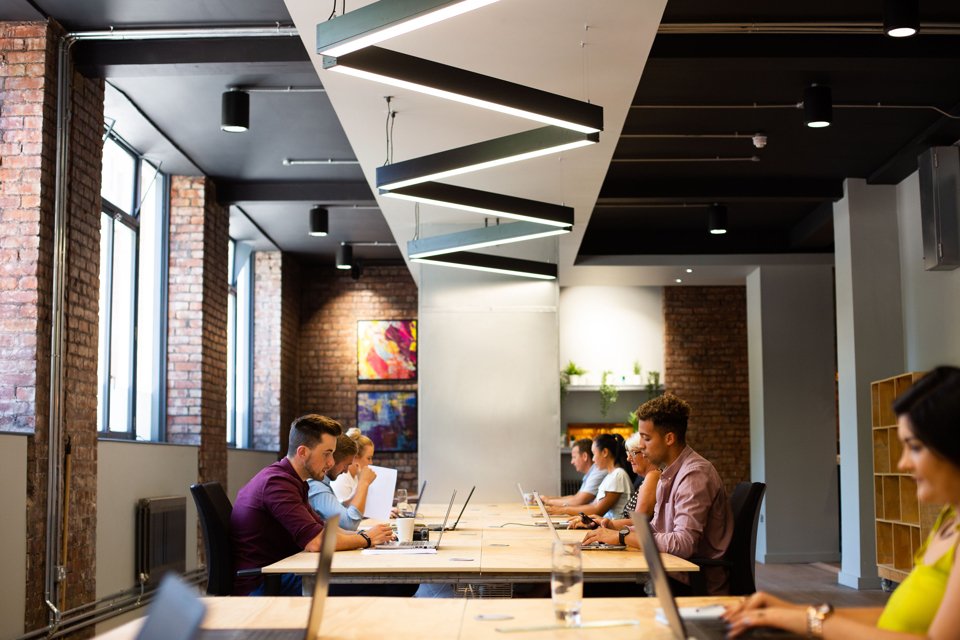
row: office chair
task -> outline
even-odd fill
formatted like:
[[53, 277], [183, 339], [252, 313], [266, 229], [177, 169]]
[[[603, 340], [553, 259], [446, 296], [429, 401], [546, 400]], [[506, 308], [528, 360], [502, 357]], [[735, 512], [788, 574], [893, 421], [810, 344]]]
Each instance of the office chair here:
[[734, 520], [733, 534], [726, 553], [720, 559], [712, 559], [696, 557], [688, 559], [702, 569], [691, 577], [691, 590], [693, 595], [707, 595], [705, 578], [702, 571], [705, 567], [722, 566], [727, 568], [729, 575], [729, 595], [748, 595], [756, 591], [755, 570], [756, 540], [760, 509], [766, 486], [763, 482], [742, 482], [737, 484], [730, 498], [730, 502]]
[[[261, 576], [261, 569], [248, 569], [235, 572], [234, 567], [230, 523], [232, 505], [221, 484], [217, 482], [192, 484], [190, 490], [196, 505], [203, 533], [208, 578], [206, 591], [207, 595], [224, 596], [233, 595], [234, 578], [238, 576]], [[279, 592], [279, 576], [267, 576], [267, 595], [273, 595]]]

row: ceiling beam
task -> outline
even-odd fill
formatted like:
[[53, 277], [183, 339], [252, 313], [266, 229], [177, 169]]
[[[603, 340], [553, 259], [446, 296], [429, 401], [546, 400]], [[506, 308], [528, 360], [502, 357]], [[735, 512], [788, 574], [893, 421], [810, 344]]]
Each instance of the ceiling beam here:
[[[636, 234], [626, 234], [612, 230], [596, 233], [587, 232], [578, 253], [580, 259], [591, 256], [636, 254], [641, 255], [672, 255], [695, 254], [726, 255], [735, 254], [803, 253], [824, 253], [825, 247], [805, 248], [791, 246], [785, 233], [777, 231], [753, 232], [742, 230], [734, 230], [723, 236], [708, 235], [705, 224], [702, 233], [688, 233], [652, 230]], [[826, 250], [832, 250], [832, 243]]]
[[932, 59], [960, 59], [960, 36], [942, 35], [926, 38], [896, 39], [881, 35], [846, 34], [836, 35], [742, 34], [671, 34], [659, 33], [655, 39], [649, 57], [653, 59], [707, 59], [713, 61], [726, 59], [781, 58], [820, 60], [831, 58], [863, 59], [872, 61], [876, 65], [878, 60], [887, 59], [894, 61]]
[[693, 179], [682, 177], [659, 178], [654, 176], [646, 176], [642, 178], [607, 179], [601, 189], [598, 201], [614, 203], [643, 202], [659, 202], [668, 203], [729, 201], [776, 201], [809, 202], [835, 201], [843, 198], [843, 182], [839, 179], [804, 178], [800, 177], [762, 177], [747, 179], [732, 179], [721, 177], [700, 177]]
[[[870, 184], [897, 184], [910, 174], [917, 169], [917, 156], [931, 146], [946, 146], [953, 145], [960, 137], [960, 120], [940, 116], [935, 122], [917, 134], [871, 174], [866, 181]], [[952, 114], [960, 114], [960, 102], [946, 110]]]
[[376, 201], [366, 181], [238, 181], [215, 178], [217, 199], [220, 204], [226, 205], [242, 202], [310, 202], [325, 205], [375, 205]]
[[833, 245], [833, 203], [825, 202], [816, 208], [792, 227], [788, 233], [788, 241], [790, 246], [799, 249], [821, 248], [825, 245]]

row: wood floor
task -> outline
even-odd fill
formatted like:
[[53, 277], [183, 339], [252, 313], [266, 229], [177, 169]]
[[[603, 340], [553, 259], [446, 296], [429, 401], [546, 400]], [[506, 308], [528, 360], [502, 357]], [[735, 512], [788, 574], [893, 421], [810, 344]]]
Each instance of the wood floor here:
[[837, 606], [868, 607], [880, 607], [884, 606], [890, 594], [879, 590], [857, 590], [837, 584], [838, 565], [818, 563], [810, 564], [766, 564], [756, 563], [757, 588], [794, 602], [803, 603], [829, 602]]

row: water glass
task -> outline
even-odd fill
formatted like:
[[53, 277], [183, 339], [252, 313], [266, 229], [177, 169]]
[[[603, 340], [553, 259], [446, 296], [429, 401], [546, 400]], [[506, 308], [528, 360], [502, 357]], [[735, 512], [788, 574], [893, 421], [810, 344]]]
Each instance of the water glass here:
[[581, 621], [581, 613], [583, 594], [583, 576], [580, 544], [576, 543], [566, 543], [559, 541], [554, 541], [552, 551], [551, 592], [555, 613], [558, 621], [570, 627], [579, 626]]
[[396, 489], [397, 509], [401, 516], [408, 514], [411, 510], [411, 506], [408, 502], [408, 493], [406, 489]]

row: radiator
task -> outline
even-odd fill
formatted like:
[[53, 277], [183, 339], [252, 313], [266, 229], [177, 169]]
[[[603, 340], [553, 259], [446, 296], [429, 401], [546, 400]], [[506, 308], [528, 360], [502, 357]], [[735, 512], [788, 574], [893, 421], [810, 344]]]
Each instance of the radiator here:
[[157, 584], [166, 572], [174, 571], [181, 574], [185, 572], [186, 526], [186, 500], [184, 496], [170, 496], [139, 499], [136, 509], [135, 581]]

